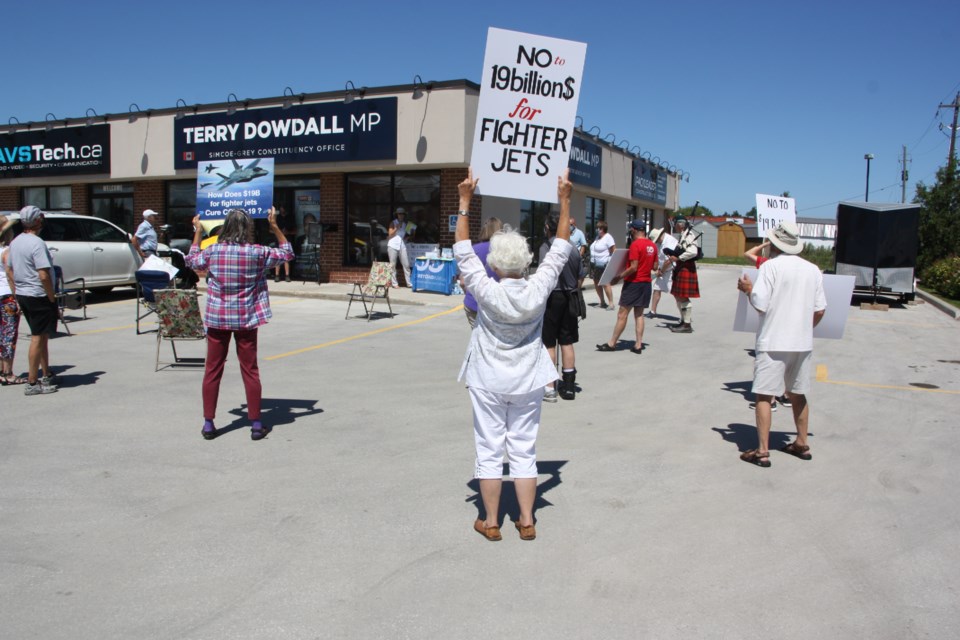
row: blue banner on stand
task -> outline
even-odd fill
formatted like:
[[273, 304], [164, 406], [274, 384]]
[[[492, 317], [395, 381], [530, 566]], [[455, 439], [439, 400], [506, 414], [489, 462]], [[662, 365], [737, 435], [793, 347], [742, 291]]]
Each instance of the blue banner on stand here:
[[597, 189], [601, 189], [602, 157], [600, 146], [574, 136], [572, 142], [569, 161], [570, 181]]
[[202, 162], [197, 168], [197, 212], [201, 219], [224, 219], [229, 211], [236, 208], [243, 208], [254, 218], [266, 218], [273, 203], [274, 169], [274, 158], [260, 158], [241, 162], [236, 160]]

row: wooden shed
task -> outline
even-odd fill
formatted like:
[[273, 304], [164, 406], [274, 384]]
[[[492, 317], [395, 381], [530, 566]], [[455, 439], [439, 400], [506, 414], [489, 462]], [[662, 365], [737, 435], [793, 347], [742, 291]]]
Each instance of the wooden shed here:
[[717, 235], [717, 257], [740, 257], [746, 250], [746, 236], [742, 226], [734, 222], [728, 222], [723, 224], [718, 228]]

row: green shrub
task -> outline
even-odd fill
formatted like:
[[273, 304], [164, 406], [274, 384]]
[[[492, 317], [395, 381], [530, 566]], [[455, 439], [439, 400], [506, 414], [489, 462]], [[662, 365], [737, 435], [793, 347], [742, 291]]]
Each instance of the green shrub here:
[[832, 248], [828, 247], [816, 247], [812, 245], [805, 244], [800, 256], [804, 259], [814, 264], [819, 267], [821, 271], [834, 270], [835, 257]]
[[924, 272], [922, 282], [928, 287], [933, 289], [949, 298], [960, 299], [960, 256], [952, 256], [937, 261]]

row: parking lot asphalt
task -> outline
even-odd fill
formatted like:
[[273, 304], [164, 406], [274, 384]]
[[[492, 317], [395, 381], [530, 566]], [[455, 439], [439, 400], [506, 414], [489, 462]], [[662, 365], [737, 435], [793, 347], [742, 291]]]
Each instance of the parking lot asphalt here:
[[[274, 284], [273, 320], [260, 331], [259, 348], [267, 439], [251, 442], [236, 359], [230, 356], [221, 392], [217, 426], [227, 432], [210, 442], [201, 439], [201, 367], [154, 368], [156, 336], [134, 334], [135, 298], [123, 291], [92, 299], [85, 319], [50, 342], [51, 362], [63, 381], [57, 394], [25, 398], [20, 387], [3, 387], [0, 426], [0, 636], [13, 639], [478, 638], [495, 634], [537, 638], [950, 638], [960, 626], [960, 580], [957, 413], [960, 408], [960, 326], [928, 303], [871, 312], [852, 307], [843, 340], [816, 340], [810, 423], [812, 462], [773, 452], [770, 470], [742, 463], [738, 452], [754, 446], [753, 412], [748, 408], [754, 336], [732, 331], [737, 269], [704, 268], [690, 335], [671, 334], [664, 319], [647, 320], [644, 354], [595, 352], [594, 345], [609, 338], [616, 313], [591, 307], [577, 346], [578, 398], [544, 406], [539, 445], [538, 539], [522, 543], [510, 522], [518, 513], [509, 481], [504, 485], [504, 541], [490, 544], [471, 530], [478, 503], [469, 398], [456, 378], [469, 334], [459, 297], [396, 291], [393, 316], [345, 319], [347, 285]], [[786, 443], [793, 430], [789, 411], [774, 413], [771, 449]], [[15, 369], [25, 371], [28, 341], [24, 322]], [[181, 357], [202, 358], [204, 344], [178, 344]], [[674, 300], [666, 296], [659, 311], [675, 316]]]

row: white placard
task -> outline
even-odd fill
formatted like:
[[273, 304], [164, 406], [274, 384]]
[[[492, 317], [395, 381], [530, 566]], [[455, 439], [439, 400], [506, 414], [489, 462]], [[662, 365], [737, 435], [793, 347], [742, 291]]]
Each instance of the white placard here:
[[679, 244], [678, 240], [673, 236], [668, 233], [664, 233], [661, 242], [661, 253], [663, 249], [672, 249], [676, 248]]
[[624, 271], [626, 264], [628, 253], [628, 249], [617, 249], [612, 255], [598, 283], [599, 286], [604, 286], [610, 284], [613, 279]]
[[776, 228], [781, 221], [796, 222], [796, 215], [795, 200], [789, 197], [760, 194], [756, 194], [758, 236], [765, 237], [768, 230]]
[[[823, 317], [812, 333], [815, 338], [842, 339], [850, 307], [855, 280], [854, 276], [826, 274], [822, 278], [827, 307]], [[738, 302], [735, 314], [733, 330], [755, 333], [759, 327], [759, 314], [748, 301], [746, 295], [738, 291]], [[755, 283], [758, 277], [758, 269], [743, 269], [741, 276], [746, 276]]]
[[488, 32], [471, 160], [474, 177], [480, 179], [477, 192], [487, 195], [557, 203], [557, 178], [568, 166], [587, 44], [494, 28], [490, 28]]

